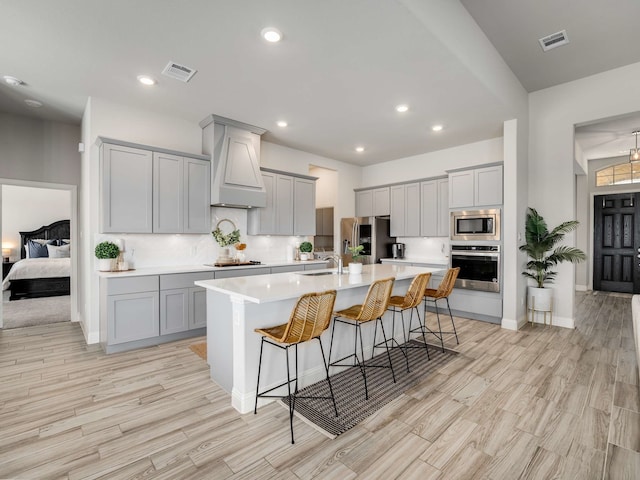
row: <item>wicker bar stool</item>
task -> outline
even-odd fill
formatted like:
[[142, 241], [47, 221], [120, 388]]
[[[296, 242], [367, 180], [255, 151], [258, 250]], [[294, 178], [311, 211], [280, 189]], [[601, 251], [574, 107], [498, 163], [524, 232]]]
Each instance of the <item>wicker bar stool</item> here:
[[[254, 414], [257, 413], [258, 398], [281, 398], [283, 395], [265, 395], [270, 392], [285, 385], [288, 389], [290, 427], [291, 431], [291, 443], [294, 444], [293, 417], [296, 398], [311, 398], [332, 399], [337, 418], [338, 412], [329, 376], [329, 371], [320, 336], [329, 326], [336, 296], [335, 289], [323, 292], [305, 294], [300, 297], [290, 316], [288, 323], [270, 328], [256, 329], [254, 330], [262, 336], [260, 352]], [[309, 341], [317, 338], [320, 347], [331, 397], [309, 397], [297, 396], [298, 388], [298, 344]], [[263, 348], [266, 343], [285, 351], [287, 370], [287, 381], [260, 393], [259, 388]], [[292, 345], [295, 349], [295, 378], [291, 379], [289, 360], [289, 349]], [[291, 382], [295, 382], [295, 388], [292, 395], [291, 388]]]
[[[429, 353], [426, 341], [426, 332], [420, 318], [418, 306], [421, 302], [426, 288], [431, 277], [431, 273], [424, 273], [416, 276], [412, 281], [405, 295], [403, 296], [391, 296], [389, 303], [388, 309], [393, 312], [392, 321], [392, 333], [395, 332], [395, 318], [396, 312], [400, 312], [404, 339], [405, 343], [401, 346], [393, 337], [388, 341], [392, 344], [390, 348], [401, 348], [402, 352], [405, 357], [407, 372], [409, 372], [408, 348], [423, 348], [426, 350], [427, 358], [430, 359]], [[409, 336], [411, 332], [419, 330], [425, 341], [424, 346], [420, 345], [409, 345]], [[411, 310], [408, 328], [405, 330], [404, 311]], [[415, 309], [418, 320], [418, 328], [412, 330], [413, 314]], [[374, 348], [380, 348], [385, 346], [381, 343], [374, 345]]]
[[[386, 346], [387, 341], [381, 318], [387, 309], [395, 278], [388, 278], [378, 280], [371, 284], [364, 301], [362, 305], [354, 305], [346, 309], [335, 312], [329, 356], [329, 366], [338, 366], [359, 367], [364, 379], [365, 391], [365, 396], [368, 400], [368, 392], [366, 372], [366, 368], [391, 368], [393, 383], [396, 381], [388, 345], [386, 349], [389, 365], [365, 365], [365, 361], [361, 325], [370, 321], [379, 321]], [[336, 323], [344, 323], [355, 327], [354, 353], [331, 362]], [[357, 347], [358, 336], [360, 337], [360, 352], [362, 360], [358, 357]], [[353, 364], [340, 363], [353, 357]]]
[[[424, 320], [425, 330], [438, 338], [441, 342], [442, 351], [444, 352], [444, 345], [443, 336], [446, 334], [454, 334], [456, 338], [456, 343], [459, 344], [457, 333], [450, 307], [448, 298], [451, 293], [461, 267], [449, 268], [437, 289], [425, 289], [424, 296]], [[447, 306], [451, 320], [453, 331], [447, 332], [442, 330], [439, 314], [438, 300], [446, 299]], [[426, 325], [427, 302], [433, 302], [435, 307], [438, 325], [438, 331], [430, 330]]]

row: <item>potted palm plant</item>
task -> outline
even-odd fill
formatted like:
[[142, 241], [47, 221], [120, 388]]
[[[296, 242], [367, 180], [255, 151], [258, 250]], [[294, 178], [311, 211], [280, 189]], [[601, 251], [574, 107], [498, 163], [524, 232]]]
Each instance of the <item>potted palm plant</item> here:
[[362, 253], [364, 249], [364, 245], [358, 245], [351, 247], [347, 247], [348, 251], [351, 253], [352, 259], [348, 266], [350, 274], [362, 274], [362, 263], [361, 261], [362, 257]]
[[520, 250], [526, 252], [530, 259], [526, 265], [526, 270], [521, 273], [535, 281], [535, 286], [529, 286], [529, 304], [534, 305], [536, 310], [543, 311], [551, 311], [551, 301], [553, 294], [552, 288], [545, 288], [545, 284], [551, 284], [558, 273], [551, 270], [560, 263], [567, 262], [578, 263], [586, 259], [585, 253], [580, 249], [563, 245], [556, 246], [563, 240], [565, 234], [576, 229], [580, 222], [574, 220], [564, 222], [550, 231], [543, 217], [534, 208], [529, 208], [526, 218], [525, 231], [526, 244], [519, 246]]
[[96, 245], [94, 253], [98, 261], [98, 271], [110, 271], [115, 270], [115, 260], [118, 256], [120, 252], [119, 247], [115, 243], [108, 241], [104, 241]]

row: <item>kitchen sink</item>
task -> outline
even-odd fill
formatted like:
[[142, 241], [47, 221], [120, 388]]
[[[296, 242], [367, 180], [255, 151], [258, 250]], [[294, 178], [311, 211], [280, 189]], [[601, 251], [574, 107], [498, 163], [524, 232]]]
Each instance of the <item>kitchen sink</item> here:
[[333, 275], [338, 275], [338, 271], [321, 271], [317, 272], [296, 272], [301, 275], [314, 276]]

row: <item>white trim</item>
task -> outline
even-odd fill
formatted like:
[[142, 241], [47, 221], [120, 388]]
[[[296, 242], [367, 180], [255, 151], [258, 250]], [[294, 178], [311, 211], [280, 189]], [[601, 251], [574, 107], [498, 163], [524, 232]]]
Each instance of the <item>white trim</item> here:
[[588, 291], [588, 286], [586, 285], [580, 285], [576, 284], [575, 286], [575, 290], [577, 291], [584, 292]]
[[505, 318], [503, 316], [501, 323], [501, 327], [505, 329], [510, 330], [516, 331], [523, 326], [526, 321], [526, 320], [519, 322], [517, 320]]
[[[2, 196], [2, 186], [7, 185], [60, 190], [65, 190], [70, 192], [70, 212], [71, 240], [73, 245], [79, 246], [78, 200], [77, 194], [78, 190], [77, 185], [55, 183], [23, 180], [6, 178], [0, 178], [0, 239], [2, 235], [2, 204], [1, 200]], [[79, 248], [71, 248], [71, 273], [70, 282], [71, 322], [77, 322], [80, 318], [78, 304], [78, 289], [77, 285], [78, 281], [79, 265]], [[3, 328], [2, 306], [2, 302], [0, 302], [0, 328]]]

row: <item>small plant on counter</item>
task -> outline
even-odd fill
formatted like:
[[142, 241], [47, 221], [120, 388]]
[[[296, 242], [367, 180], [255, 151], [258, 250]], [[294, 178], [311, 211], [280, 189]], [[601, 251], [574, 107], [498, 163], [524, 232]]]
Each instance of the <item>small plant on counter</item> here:
[[112, 242], [104, 241], [96, 245], [94, 253], [97, 259], [114, 259], [118, 257], [120, 251], [117, 245]]
[[301, 243], [299, 248], [301, 253], [311, 253], [313, 250], [313, 246], [310, 242], [306, 241]]
[[364, 245], [359, 245], [357, 246], [351, 247], [347, 247], [347, 248], [351, 255], [354, 263], [359, 263], [362, 257], [362, 253], [364, 249]]

